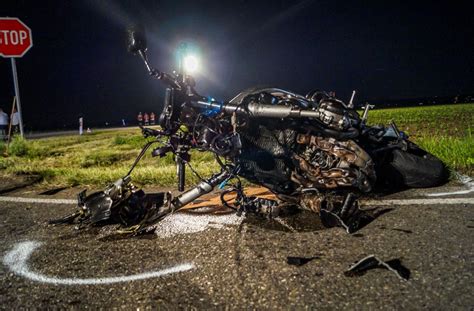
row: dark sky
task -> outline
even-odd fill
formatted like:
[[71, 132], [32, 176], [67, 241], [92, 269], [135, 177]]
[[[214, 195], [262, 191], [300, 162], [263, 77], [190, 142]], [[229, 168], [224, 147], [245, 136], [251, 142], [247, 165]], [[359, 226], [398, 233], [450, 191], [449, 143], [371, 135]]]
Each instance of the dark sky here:
[[[175, 67], [175, 50], [181, 40], [191, 42], [200, 47], [202, 72], [196, 75], [198, 92], [223, 100], [228, 100], [244, 88], [256, 85], [273, 85], [304, 94], [312, 89], [335, 90], [338, 96], [347, 100], [353, 88], [359, 91], [359, 101], [369, 98], [396, 98], [451, 95], [474, 92], [474, 16], [467, 2], [445, 1], [393, 1], [158, 1], [34, 1], [8, 0], [0, 5], [0, 16], [18, 17], [32, 29], [34, 46], [23, 58], [17, 60], [25, 124], [30, 128], [48, 128], [75, 125], [79, 114], [84, 114], [87, 123], [119, 122], [121, 118], [133, 119], [137, 111], [160, 111], [164, 87], [148, 77], [140, 60], [127, 52], [124, 33], [128, 24], [140, 23], [147, 28], [149, 61], [161, 70], [171, 72]], [[14, 93], [9, 59], [0, 59], [0, 106], [8, 111]]]

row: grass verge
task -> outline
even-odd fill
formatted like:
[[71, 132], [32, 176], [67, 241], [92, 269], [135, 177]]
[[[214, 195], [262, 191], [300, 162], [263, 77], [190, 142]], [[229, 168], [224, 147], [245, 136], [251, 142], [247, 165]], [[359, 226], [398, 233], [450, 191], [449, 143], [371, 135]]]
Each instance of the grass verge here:
[[443, 160], [451, 169], [473, 176], [474, 172], [474, 103], [469, 104], [443, 105], [438, 106], [397, 108], [374, 110], [369, 113], [369, 124], [387, 124], [393, 120], [401, 130], [405, 132], [409, 135], [410, 139], [424, 149]]
[[[0, 174], [7, 175], [25, 174], [42, 176], [45, 183], [52, 183], [63, 186], [68, 185], [101, 185], [116, 180], [127, 172], [146, 140], [140, 136], [139, 128], [113, 131], [99, 131], [82, 136], [57, 137], [26, 141], [17, 137], [11, 143], [8, 156], [0, 156]], [[387, 124], [393, 119], [400, 129], [408, 133], [413, 141], [431, 153], [440, 158], [453, 169], [469, 175], [474, 174], [474, 138], [472, 132], [474, 128], [474, 104], [388, 109], [374, 110], [369, 113], [369, 124]], [[171, 155], [161, 158], [152, 158], [149, 151], [134, 171], [133, 178], [136, 183], [144, 185], [149, 184], [160, 186], [173, 186], [176, 182], [176, 169]], [[219, 169], [212, 154], [192, 151], [192, 165], [201, 176], [209, 176]], [[187, 169], [187, 185], [194, 184], [199, 180]], [[0, 143], [1, 155], [5, 150], [5, 145]]]

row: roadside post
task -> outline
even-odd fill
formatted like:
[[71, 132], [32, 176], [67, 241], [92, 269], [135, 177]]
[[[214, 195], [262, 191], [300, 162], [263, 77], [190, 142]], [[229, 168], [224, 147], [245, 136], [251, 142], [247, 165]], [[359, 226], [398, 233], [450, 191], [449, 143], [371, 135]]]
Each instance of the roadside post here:
[[27, 26], [18, 18], [6, 17], [0, 17], [0, 55], [5, 58], [10, 58], [11, 60], [12, 73], [13, 77], [17, 109], [19, 120], [20, 133], [22, 137], [24, 136], [23, 123], [20, 96], [16, 63], [16, 58], [21, 58], [33, 45], [31, 29]]

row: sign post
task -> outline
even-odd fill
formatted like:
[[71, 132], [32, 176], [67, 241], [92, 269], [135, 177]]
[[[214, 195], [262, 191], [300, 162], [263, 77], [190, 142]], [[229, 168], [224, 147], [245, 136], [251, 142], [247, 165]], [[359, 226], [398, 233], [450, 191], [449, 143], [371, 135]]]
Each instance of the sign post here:
[[17, 106], [17, 110], [19, 118], [19, 123], [20, 133], [21, 137], [24, 137], [23, 122], [22, 114], [21, 109], [21, 103], [19, 90], [17, 73], [16, 64], [15, 58], [12, 57], [11, 60], [12, 72], [13, 76], [15, 93]]
[[17, 109], [19, 121], [20, 133], [22, 137], [24, 136], [22, 114], [17, 71], [15, 58], [20, 58], [33, 46], [31, 29], [20, 20], [18, 18], [2, 17], [0, 20], [0, 55], [6, 58], [11, 58], [11, 62]]

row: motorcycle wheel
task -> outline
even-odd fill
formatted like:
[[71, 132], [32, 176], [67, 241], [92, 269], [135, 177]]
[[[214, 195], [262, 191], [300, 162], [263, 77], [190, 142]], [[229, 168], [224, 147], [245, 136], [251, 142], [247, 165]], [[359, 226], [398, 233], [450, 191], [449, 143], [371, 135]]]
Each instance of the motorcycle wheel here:
[[447, 182], [449, 178], [449, 171], [444, 163], [439, 159], [421, 148], [412, 142], [408, 142], [408, 146], [407, 151], [397, 149], [392, 152], [392, 159], [390, 163], [391, 171], [395, 173], [392, 177], [397, 178], [396, 182], [407, 187], [414, 188], [423, 188], [439, 186]]

